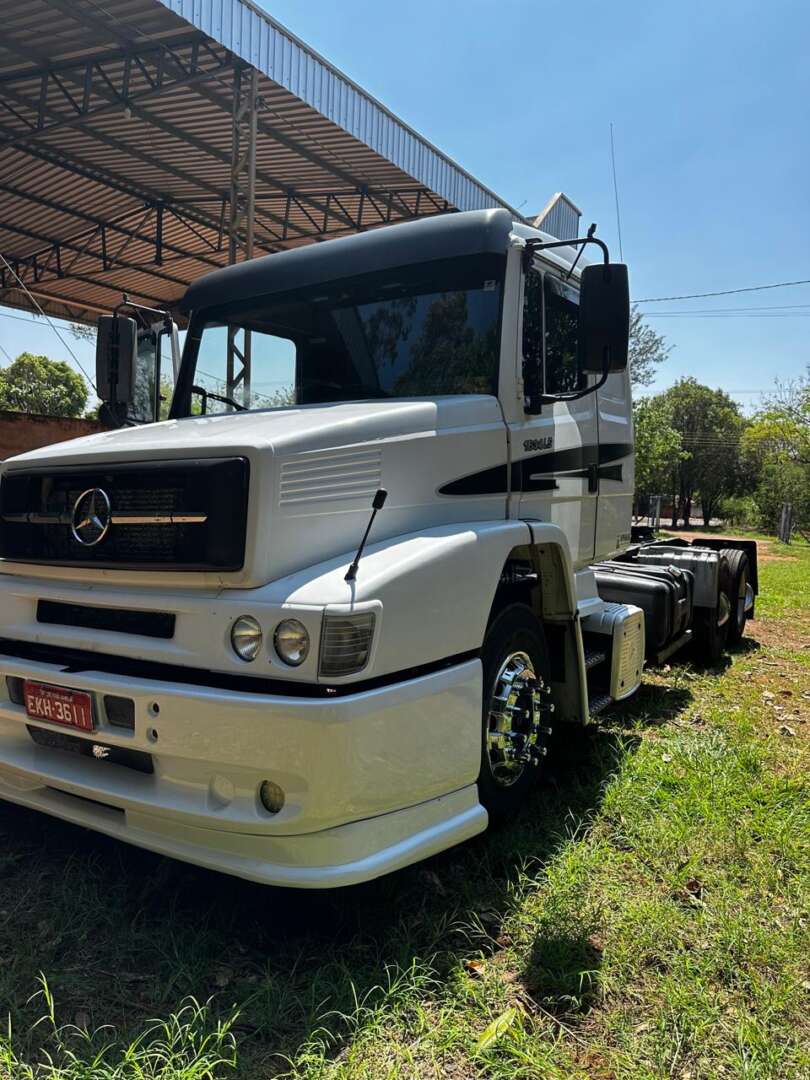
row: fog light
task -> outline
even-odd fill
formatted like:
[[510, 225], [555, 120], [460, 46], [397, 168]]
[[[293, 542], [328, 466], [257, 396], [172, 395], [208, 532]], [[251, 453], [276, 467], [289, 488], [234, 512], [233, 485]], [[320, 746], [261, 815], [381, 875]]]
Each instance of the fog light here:
[[262, 804], [266, 811], [272, 814], [278, 813], [283, 807], [285, 800], [284, 790], [276, 783], [265, 779], [261, 784], [259, 788], [259, 797]]
[[249, 662], [255, 659], [261, 649], [263, 633], [260, 626], [256, 619], [250, 616], [241, 616], [234, 621], [231, 630], [231, 644], [237, 655], [244, 661]]
[[274, 635], [274, 649], [282, 661], [291, 666], [298, 666], [303, 663], [309, 653], [310, 645], [310, 638], [308, 632], [302, 623], [296, 619], [286, 619], [277, 625]]

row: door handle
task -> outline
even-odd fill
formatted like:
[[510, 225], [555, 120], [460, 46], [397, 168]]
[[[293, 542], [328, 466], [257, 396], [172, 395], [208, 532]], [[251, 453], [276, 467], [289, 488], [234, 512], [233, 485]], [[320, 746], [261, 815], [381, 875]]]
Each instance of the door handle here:
[[589, 493], [596, 493], [599, 488], [599, 484], [598, 463], [593, 463], [588, 465], [587, 469], [588, 477], [588, 489]]

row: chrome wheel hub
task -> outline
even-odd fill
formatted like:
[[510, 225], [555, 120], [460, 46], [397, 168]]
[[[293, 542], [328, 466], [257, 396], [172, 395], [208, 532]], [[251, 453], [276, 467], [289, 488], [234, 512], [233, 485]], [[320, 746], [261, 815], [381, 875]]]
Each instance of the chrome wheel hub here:
[[505, 659], [496, 677], [488, 712], [486, 742], [487, 757], [493, 779], [501, 786], [507, 787], [517, 782], [528, 766], [537, 765], [546, 752], [541, 738], [551, 734], [551, 728], [542, 723], [555, 707], [548, 699], [550, 689], [536, 673], [531, 660], [525, 652], [514, 652]]
[[717, 617], [717, 623], [718, 627], [722, 627], [728, 622], [731, 615], [731, 603], [726, 593], [721, 591], [718, 598]]
[[737, 611], [736, 616], [738, 625], [742, 626], [745, 620], [747, 611], [748, 591], [750, 587], [747, 580], [747, 576], [744, 571], [740, 576], [736, 601]]

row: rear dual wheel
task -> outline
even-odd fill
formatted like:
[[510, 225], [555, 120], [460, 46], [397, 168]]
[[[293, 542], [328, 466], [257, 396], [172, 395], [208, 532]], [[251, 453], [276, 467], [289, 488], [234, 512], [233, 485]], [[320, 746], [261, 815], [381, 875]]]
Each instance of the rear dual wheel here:
[[743, 551], [738, 549], [722, 549], [721, 554], [725, 556], [728, 564], [730, 613], [727, 640], [730, 645], [738, 643], [743, 636], [748, 616], [749, 568], [749, 562], [747, 554]]
[[719, 558], [717, 602], [715, 608], [702, 608], [696, 614], [694, 625], [694, 640], [697, 658], [704, 663], [716, 663], [721, 657], [728, 641], [731, 617], [731, 592], [733, 583], [727, 558], [722, 551]]

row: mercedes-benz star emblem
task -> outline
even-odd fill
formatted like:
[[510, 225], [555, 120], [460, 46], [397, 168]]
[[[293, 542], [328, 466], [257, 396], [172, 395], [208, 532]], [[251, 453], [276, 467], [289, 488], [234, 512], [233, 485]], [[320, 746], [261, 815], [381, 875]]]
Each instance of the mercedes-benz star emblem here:
[[94, 546], [104, 538], [109, 530], [112, 518], [110, 498], [101, 487], [85, 490], [76, 500], [73, 507], [71, 522], [71, 532], [76, 541], [84, 546]]

